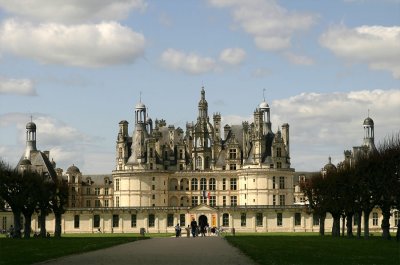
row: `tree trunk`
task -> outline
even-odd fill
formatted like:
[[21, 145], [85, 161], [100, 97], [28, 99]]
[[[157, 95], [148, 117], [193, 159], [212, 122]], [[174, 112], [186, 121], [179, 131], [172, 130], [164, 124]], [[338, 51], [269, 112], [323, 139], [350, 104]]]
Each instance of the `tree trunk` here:
[[13, 238], [21, 238], [21, 212], [19, 211], [13, 211], [14, 219], [14, 227], [11, 232], [10, 236]]
[[325, 228], [325, 223], [326, 213], [322, 213], [324, 214], [320, 214], [319, 217], [320, 220], [319, 225], [319, 232], [320, 236], [324, 236]]
[[345, 215], [343, 215], [341, 216], [342, 220], [342, 237], [344, 237], [345, 229], [345, 221], [346, 221], [345, 217], [346, 219]]
[[369, 239], [369, 218], [371, 210], [369, 209], [365, 210], [364, 211], [364, 239]]
[[333, 237], [340, 237], [340, 214], [332, 214], [333, 219], [332, 234]]
[[352, 225], [353, 221], [353, 213], [347, 213], [346, 218], [347, 235], [347, 237], [353, 237]]
[[61, 228], [62, 230], [61, 225], [61, 214], [58, 212], [56, 212], [54, 213], [55, 217], [55, 230], [54, 237], [59, 238], [61, 237], [61, 231], [62, 233]]
[[40, 213], [39, 220], [40, 232], [40, 236], [43, 238], [47, 237], [46, 236], [46, 215], [45, 211], [41, 210]]
[[359, 211], [357, 215], [357, 238], [361, 238], [361, 223], [362, 215], [362, 211]]
[[29, 239], [30, 238], [31, 230], [31, 225], [32, 215], [28, 214], [26, 215], [24, 215], [25, 220], [24, 229], [24, 237], [25, 239]]
[[390, 231], [390, 225], [389, 221], [390, 217], [390, 208], [386, 207], [382, 207], [382, 213], [383, 217], [381, 226], [382, 230], [382, 238], [388, 240], [392, 239], [391, 238]]

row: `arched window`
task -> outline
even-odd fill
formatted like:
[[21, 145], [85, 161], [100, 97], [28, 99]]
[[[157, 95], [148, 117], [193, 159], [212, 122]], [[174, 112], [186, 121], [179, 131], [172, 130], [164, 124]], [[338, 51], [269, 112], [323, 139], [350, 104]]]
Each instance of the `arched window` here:
[[209, 190], [216, 190], [216, 182], [215, 178], [210, 178], [209, 183]]
[[224, 213], [222, 218], [223, 220], [222, 219], [222, 224], [224, 227], [228, 227], [229, 225], [229, 215], [228, 213]]
[[207, 190], [206, 179], [205, 178], [201, 178], [200, 181], [200, 190], [202, 191]]
[[191, 190], [198, 190], [198, 180], [196, 178], [192, 178], [191, 183]]

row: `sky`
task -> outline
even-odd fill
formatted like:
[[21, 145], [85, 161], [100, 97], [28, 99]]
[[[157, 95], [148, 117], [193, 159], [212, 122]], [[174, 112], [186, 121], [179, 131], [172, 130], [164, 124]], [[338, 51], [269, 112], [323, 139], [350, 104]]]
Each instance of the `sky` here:
[[15, 166], [25, 150], [25, 126], [31, 119], [37, 124], [37, 146], [40, 151], [49, 150], [51, 158], [65, 171], [72, 164], [78, 166], [83, 174], [110, 174], [115, 167], [115, 147], [120, 120], [128, 120], [131, 135], [134, 123], [134, 107], [140, 100], [145, 104], [152, 119], [165, 119], [167, 124], [186, 129], [186, 122], [196, 121], [201, 89], [204, 85], [210, 113], [220, 112], [222, 116], [222, 124], [240, 124], [244, 121], [252, 122], [253, 112], [265, 98], [271, 108], [272, 129], [276, 132], [283, 123], [290, 123], [291, 162], [296, 171], [314, 171], [324, 167], [330, 155], [334, 164], [343, 160], [343, 152], [363, 143], [363, 121], [368, 115], [375, 121], [375, 141], [377, 145], [387, 137], [400, 132], [400, 0], [339, 0], [327, 1], [305, 0], [185, 0], [166, 1], [132, 0], [0, 0], [0, 159]]

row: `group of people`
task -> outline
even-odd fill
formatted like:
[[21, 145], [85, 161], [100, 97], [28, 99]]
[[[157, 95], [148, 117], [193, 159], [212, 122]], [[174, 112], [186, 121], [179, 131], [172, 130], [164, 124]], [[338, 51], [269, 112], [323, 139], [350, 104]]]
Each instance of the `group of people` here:
[[[209, 224], [205, 222], [199, 222], [199, 226], [197, 223], [195, 219], [193, 218], [190, 224], [186, 229], [187, 234], [189, 238], [190, 233], [191, 233], [193, 237], [197, 237], [200, 235], [204, 237], [205, 237], [207, 232], [209, 235], [211, 231], [212, 233], [214, 229], [215, 232], [215, 228], [210, 228]], [[175, 226], [176, 237], [180, 237], [182, 231], [180, 226], [179, 223]]]

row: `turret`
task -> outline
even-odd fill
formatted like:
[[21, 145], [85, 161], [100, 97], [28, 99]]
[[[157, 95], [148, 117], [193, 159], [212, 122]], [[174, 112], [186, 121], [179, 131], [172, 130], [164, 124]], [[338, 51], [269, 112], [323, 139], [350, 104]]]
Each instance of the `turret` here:
[[26, 146], [24, 158], [31, 160], [30, 159], [30, 152], [33, 151], [37, 151], [36, 146], [36, 125], [35, 123], [31, 121], [32, 122], [27, 123], [26, 128]]
[[368, 147], [371, 150], [369, 151], [376, 149], [374, 143], [374, 121], [369, 117], [368, 117], [364, 120], [363, 124], [364, 130], [364, 134], [363, 145]]

